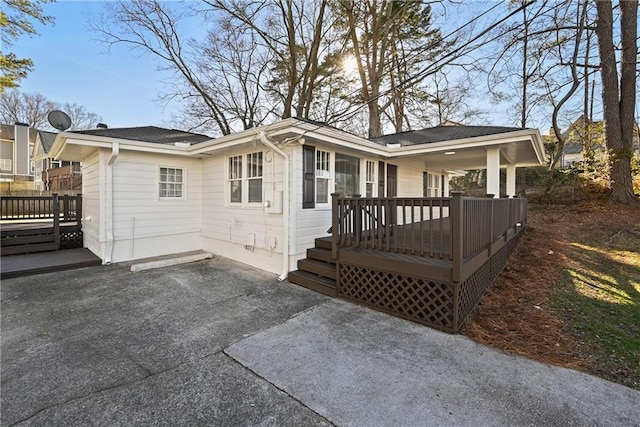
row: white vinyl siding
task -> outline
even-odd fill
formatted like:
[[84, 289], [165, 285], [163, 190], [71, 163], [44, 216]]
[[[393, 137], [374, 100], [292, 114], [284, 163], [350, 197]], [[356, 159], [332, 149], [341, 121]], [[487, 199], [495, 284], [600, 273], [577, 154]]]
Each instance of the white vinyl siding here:
[[101, 197], [104, 192], [105, 181], [103, 176], [101, 183], [101, 157], [100, 153], [97, 149], [93, 154], [83, 159], [82, 180], [83, 220], [82, 225], [84, 246], [101, 258], [103, 257], [103, 253], [104, 235], [101, 235], [101, 226], [103, 223], [101, 213], [101, 204], [106, 203]]
[[[281, 274], [283, 241], [282, 213], [273, 213], [261, 203], [248, 204], [247, 190], [242, 191], [247, 203], [229, 203], [230, 192], [229, 177], [230, 158], [235, 157], [245, 159], [252, 153], [239, 149], [227, 155], [202, 160], [202, 177], [204, 185], [202, 209], [202, 237], [203, 249], [260, 268]], [[249, 181], [246, 174], [261, 175], [261, 198], [268, 201], [273, 205], [277, 200], [284, 205], [290, 199], [282, 194], [285, 166], [282, 157], [276, 153], [266, 150], [260, 153], [262, 162], [261, 170], [257, 167], [251, 172], [243, 166], [243, 178], [245, 182]], [[290, 151], [293, 147], [285, 147], [286, 151]]]
[[[202, 249], [200, 234], [201, 230], [202, 180], [200, 159], [188, 159], [145, 153], [121, 152], [113, 166], [113, 227], [114, 245], [112, 261], [116, 262], [134, 259]], [[183, 178], [182, 199], [173, 198], [159, 199], [158, 194], [158, 180], [160, 168], [168, 166], [169, 161], [172, 168], [184, 170]]]

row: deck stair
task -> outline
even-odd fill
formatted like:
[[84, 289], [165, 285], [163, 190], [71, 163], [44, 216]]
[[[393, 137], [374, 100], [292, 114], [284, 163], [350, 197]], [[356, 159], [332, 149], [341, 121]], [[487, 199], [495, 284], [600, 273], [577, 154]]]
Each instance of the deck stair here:
[[335, 261], [332, 257], [331, 246], [331, 240], [328, 238], [319, 238], [315, 240], [315, 247], [307, 250], [307, 258], [298, 261], [298, 270], [289, 273], [288, 278], [289, 282], [293, 283], [329, 296], [337, 297], [336, 280], [336, 266]]

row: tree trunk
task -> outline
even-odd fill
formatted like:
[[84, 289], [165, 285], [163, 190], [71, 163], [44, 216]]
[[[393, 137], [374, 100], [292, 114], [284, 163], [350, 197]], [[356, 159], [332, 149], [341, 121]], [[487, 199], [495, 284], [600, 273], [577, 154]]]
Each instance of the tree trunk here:
[[632, 141], [633, 118], [635, 101], [635, 53], [637, 49], [636, 35], [637, 31], [637, 1], [620, 1], [621, 12], [622, 44], [623, 49], [620, 85], [619, 89], [613, 34], [613, 14], [611, 1], [596, 1], [597, 13], [597, 23], [596, 30], [599, 46], [599, 53], [601, 65], [603, 111], [605, 126], [605, 139], [609, 154], [611, 190], [611, 200], [627, 204], [637, 203], [633, 191], [630, 161], [633, 154], [631, 149]]

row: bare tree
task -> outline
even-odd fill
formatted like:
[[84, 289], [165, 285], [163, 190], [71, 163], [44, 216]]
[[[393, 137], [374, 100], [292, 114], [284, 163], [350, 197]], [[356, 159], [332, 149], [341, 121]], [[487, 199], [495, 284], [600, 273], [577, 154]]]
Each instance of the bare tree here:
[[91, 22], [92, 29], [102, 35], [104, 41], [110, 45], [123, 44], [139, 49], [143, 53], [151, 53], [161, 60], [161, 69], [173, 71], [180, 83], [173, 86], [176, 90], [171, 96], [190, 98], [197, 96], [199, 100], [207, 109], [212, 121], [216, 124], [218, 132], [224, 135], [231, 133], [232, 129], [231, 120], [216, 97], [209, 91], [201, 76], [197, 71], [193, 58], [198, 57], [198, 52], [193, 52], [188, 44], [182, 37], [179, 27], [187, 15], [185, 11], [170, 8], [169, 4], [158, 1], [135, 0], [130, 2], [107, 3], [107, 15]]
[[102, 121], [102, 117], [96, 113], [87, 110], [86, 107], [76, 104], [64, 103], [66, 104], [56, 105], [56, 108], [59, 109], [68, 114], [71, 119], [72, 124], [69, 130], [82, 130], [95, 128], [97, 124]]
[[68, 103], [60, 104], [47, 99], [44, 95], [37, 93], [24, 93], [17, 90], [11, 90], [0, 93], [0, 121], [7, 124], [12, 124], [16, 122], [25, 123], [34, 128], [42, 130], [55, 130], [48, 122], [48, 114], [53, 110], [62, 110], [70, 116], [72, 123], [70, 130], [76, 130], [93, 128], [97, 123], [101, 121], [101, 117], [97, 114], [89, 111], [83, 106]]
[[43, 129], [48, 127], [47, 114], [56, 108], [55, 103], [47, 99], [44, 95], [36, 93], [33, 94], [23, 93], [15, 89], [2, 92], [0, 95], [0, 119], [3, 123], [12, 124], [16, 122], [25, 123], [32, 127], [39, 129]]
[[631, 169], [632, 145], [636, 96], [636, 68], [638, 47], [637, 42], [637, 20], [638, 1], [619, 1], [620, 15], [620, 43], [622, 51], [621, 57], [620, 78], [618, 75], [615, 46], [613, 34], [614, 23], [613, 14], [613, 6], [611, 1], [596, 1], [597, 13], [597, 22], [596, 33], [598, 38], [602, 83], [602, 92], [605, 126], [605, 139], [609, 154], [611, 189], [611, 200], [627, 204], [638, 204], [633, 192]]

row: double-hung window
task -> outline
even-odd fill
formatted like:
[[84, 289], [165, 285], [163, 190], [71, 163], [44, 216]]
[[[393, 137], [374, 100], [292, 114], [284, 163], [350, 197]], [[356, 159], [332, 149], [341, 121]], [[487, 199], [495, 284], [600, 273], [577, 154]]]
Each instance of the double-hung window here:
[[261, 203], [263, 200], [263, 152], [255, 152], [244, 155], [233, 156], [229, 158], [228, 176], [229, 203], [233, 204], [254, 203]]
[[0, 170], [5, 171], [11, 171], [12, 169], [12, 159], [0, 159]]
[[262, 187], [263, 181], [262, 177], [263, 173], [263, 152], [255, 152], [247, 155], [247, 168], [248, 190], [248, 203], [262, 203]]
[[365, 190], [366, 194], [364, 195], [368, 198], [373, 197], [373, 191], [375, 184], [375, 163], [372, 161], [366, 161]]
[[316, 150], [316, 166], [315, 170], [316, 184], [316, 195], [315, 202], [318, 204], [329, 204], [329, 183], [331, 175], [330, 168], [330, 153], [326, 151]]
[[441, 194], [440, 189], [441, 185], [440, 184], [442, 176], [438, 174], [434, 174], [427, 172], [423, 172], [423, 197], [440, 197]]
[[160, 167], [159, 192], [159, 197], [162, 199], [183, 198], [183, 187], [184, 183], [183, 180], [184, 172], [182, 168]]
[[230, 203], [242, 203], [242, 180], [243, 174], [242, 172], [243, 160], [242, 156], [235, 156], [229, 158], [229, 185]]

